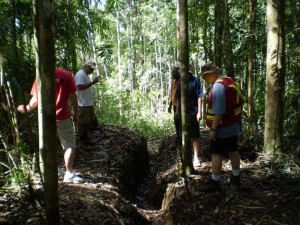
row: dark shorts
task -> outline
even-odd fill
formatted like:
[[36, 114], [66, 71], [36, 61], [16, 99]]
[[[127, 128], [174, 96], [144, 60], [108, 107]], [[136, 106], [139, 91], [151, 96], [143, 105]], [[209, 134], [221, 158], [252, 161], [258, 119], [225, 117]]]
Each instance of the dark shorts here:
[[200, 133], [199, 122], [197, 120], [196, 116], [192, 117], [191, 118], [191, 138], [200, 138]]
[[231, 152], [233, 152], [238, 151], [238, 147], [237, 143], [238, 139], [238, 136], [233, 136], [235, 137], [223, 138], [217, 138], [216, 141], [210, 141], [210, 145], [209, 148], [211, 153], [216, 154], [226, 155], [226, 153]]
[[[196, 116], [192, 116], [194, 117], [190, 117], [191, 127], [191, 132], [190, 134], [191, 138], [200, 138], [200, 133], [199, 122], [197, 120]], [[180, 119], [179, 128], [179, 135], [182, 136], [182, 124]]]
[[85, 106], [83, 107], [78, 107], [78, 116], [79, 116], [78, 120], [78, 124], [91, 124], [96, 118], [94, 111], [94, 110], [93, 106]]

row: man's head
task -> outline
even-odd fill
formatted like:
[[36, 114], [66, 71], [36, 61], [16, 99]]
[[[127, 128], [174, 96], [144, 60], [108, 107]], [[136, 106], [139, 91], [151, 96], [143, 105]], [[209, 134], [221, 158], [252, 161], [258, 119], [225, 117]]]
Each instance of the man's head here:
[[84, 68], [88, 74], [92, 73], [97, 67], [97, 64], [95, 60], [93, 59], [88, 59], [84, 64]]
[[172, 71], [172, 78], [178, 80], [180, 78], [179, 67], [174, 67]]
[[214, 63], [210, 62], [204, 64], [201, 68], [200, 74], [205, 81], [210, 84], [213, 84], [217, 79], [220, 75], [220, 70]]

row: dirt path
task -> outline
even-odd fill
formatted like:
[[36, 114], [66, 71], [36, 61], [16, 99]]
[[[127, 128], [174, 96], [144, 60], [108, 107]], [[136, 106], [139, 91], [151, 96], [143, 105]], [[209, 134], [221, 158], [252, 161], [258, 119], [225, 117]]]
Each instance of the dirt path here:
[[[87, 147], [79, 146], [74, 167], [80, 176], [85, 177], [85, 184], [62, 184], [62, 175], [59, 179], [59, 189], [61, 224], [68, 224], [84, 225], [93, 224], [118, 224], [139, 225], [150, 224], [154, 225], [173, 224], [195, 225], [202, 224], [235, 224], [287, 224], [291, 225], [300, 224], [300, 186], [298, 180], [275, 173], [271, 168], [270, 159], [259, 157], [253, 161], [249, 161], [247, 154], [253, 154], [244, 148], [242, 164], [242, 177], [243, 187], [238, 191], [231, 191], [228, 187], [227, 180], [230, 169], [229, 162], [225, 158], [222, 175], [222, 192], [203, 193], [197, 188], [210, 177], [210, 168], [209, 157], [204, 145], [206, 138], [204, 132], [202, 138], [203, 148], [202, 157], [204, 161], [203, 166], [197, 169], [199, 175], [191, 177], [188, 181], [189, 196], [183, 183], [177, 176], [177, 154], [175, 149], [170, 146], [168, 141], [163, 145], [159, 142], [153, 142], [148, 148], [150, 152], [149, 159], [150, 169], [136, 171], [145, 163], [141, 156], [131, 148], [141, 148], [142, 141], [139, 136], [128, 130], [115, 127], [104, 127], [93, 132], [92, 139], [98, 144]], [[28, 189], [24, 187], [21, 191], [1, 190], [0, 197], [0, 224], [45, 224], [44, 212], [41, 191], [36, 185], [34, 197], [28, 194]], [[135, 182], [132, 178], [141, 180], [140, 184], [135, 189]], [[135, 168], [131, 165], [133, 161], [140, 166]], [[168, 197], [162, 202], [167, 189]], [[61, 169], [62, 157], [58, 157]], [[165, 209], [160, 208], [163, 202]], [[145, 154], [144, 150], [137, 151]]]

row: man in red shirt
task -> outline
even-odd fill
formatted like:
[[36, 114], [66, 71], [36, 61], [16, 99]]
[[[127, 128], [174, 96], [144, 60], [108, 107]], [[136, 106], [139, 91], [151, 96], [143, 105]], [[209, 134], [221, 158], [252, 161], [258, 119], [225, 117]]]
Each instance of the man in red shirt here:
[[[65, 70], [61, 69], [55, 69], [56, 79], [56, 119], [57, 131], [62, 147], [64, 151], [64, 159], [66, 168], [66, 172], [64, 176], [64, 182], [69, 183], [79, 183], [83, 181], [83, 179], [75, 175], [73, 171], [73, 165], [75, 154], [76, 143], [74, 130], [68, 105], [68, 100], [70, 100], [73, 108], [74, 113], [73, 118], [74, 122], [77, 122], [78, 118], [78, 105], [76, 93], [76, 88], [74, 79], [71, 73]], [[24, 113], [29, 112], [38, 106], [38, 92], [36, 82], [35, 80], [30, 94], [32, 97], [28, 105], [19, 105], [17, 109], [19, 112]]]

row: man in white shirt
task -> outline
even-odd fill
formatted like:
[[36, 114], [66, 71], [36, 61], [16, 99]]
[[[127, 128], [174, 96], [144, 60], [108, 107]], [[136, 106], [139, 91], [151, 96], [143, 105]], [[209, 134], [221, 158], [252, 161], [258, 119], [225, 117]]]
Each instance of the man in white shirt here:
[[88, 135], [89, 128], [90, 124], [96, 120], [96, 117], [94, 112], [93, 103], [93, 96], [92, 85], [93, 85], [99, 82], [99, 76], [95, 77], [91, 82], [89, 75], [97, 68], [97, 64], [95, 60], [89, 58], [85, 63], [82, 69], [77, 72], [75, 76], [75, 81], [77, 89], [78, 106], [79, 110], [78, 115], [79, 116], [78, 121], [78, 132], [80, 140], [85, 144], [89, 144]]

